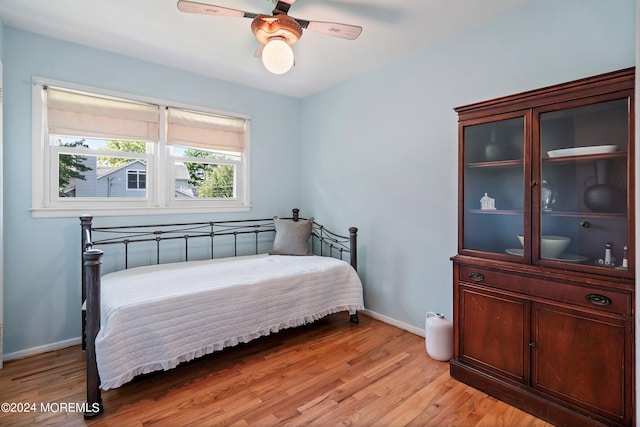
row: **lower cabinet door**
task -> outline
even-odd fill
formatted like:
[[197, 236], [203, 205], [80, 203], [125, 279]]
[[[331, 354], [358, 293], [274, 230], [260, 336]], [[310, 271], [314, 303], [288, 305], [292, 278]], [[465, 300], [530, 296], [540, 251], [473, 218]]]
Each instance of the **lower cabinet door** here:
[[633, 343], [632, 326], [630, 321], [591, 314], [540, 303], [532, 303], [532, 323], [531, 382], [532, 387], [567, 402], [625, 425], [631, 424], [632, 414], [632, 388], [633, 383], [632, 364]]
[[459, 359], [468, 364], [515, 382], [527, 384], [529, 373], [529, 325], [530, 301], [496, 292], [483, 287], [459, 284], [459, 320], [458, 324], [459, 346]]

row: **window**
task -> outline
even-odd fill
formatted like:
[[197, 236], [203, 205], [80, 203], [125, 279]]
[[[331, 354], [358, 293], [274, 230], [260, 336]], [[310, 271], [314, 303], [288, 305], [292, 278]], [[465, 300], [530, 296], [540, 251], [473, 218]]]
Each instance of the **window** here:
[[248, 209], [248, 119], [187, 106], [177, 106], [155, 100], [143, 99], [55, 82], [36, 80], [33, 87], [33, 216], [67, 216], [90, 212], [121, 214], [159, 212], [235, 211]]
[[[124, 206], [135, 201], [118, 200], [118, 198], [136, 198], [135, 203], [141, 206], [147, 203], [146, 182], [147, 165], [153, 164], [152, 151], [152, 145], [144, 142], [99, 139], [84, 137], [70, 137], [55, 135], [50, 137], [50, 159], [49, 164], [51, 181], [48, 185], [53, 206], [74, 206], [79, 205], [97, 207], [99, 202], [110, 204], [118, 203]], [[140, 175], [144, 176], [140, 185]], [[135, 178], [129, 178], [132, 173]], [[135, 184], [129, 179], [135, 179]], [[132, 192], [126, 190], [137, 190]]]
[[242, 156], [245, 146], [244, 130], [245, 124], [238, 119], [206, 114], [168, 107], [167, 112], [168, 129], [167, 134], [168, 157], [171, 169], [176, 173], [175, 179], [176, 185], [181, 191], [176, 191], [174, 197], [180, 199], [191, 197], [221, 200], [235, 200], [240, 192], [237, 177], [242, 168]]
[[146, 170], [127, 170], [127, 190], [142, 190], [146, 189]]

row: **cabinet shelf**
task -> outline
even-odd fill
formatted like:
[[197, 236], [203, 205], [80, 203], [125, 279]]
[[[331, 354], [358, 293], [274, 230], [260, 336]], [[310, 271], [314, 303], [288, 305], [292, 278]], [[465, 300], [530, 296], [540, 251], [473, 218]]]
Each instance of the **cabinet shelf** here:
[[628, 217], [626, 213], [608, 213], [584, 211], [577, 212], [563, 211], [553, 211], [549, 212], [543, 212], [543, 216], [571, 217], [590, 218], [624, 218]]
[[[549, 212], [543, 212], [543, 216], [558, 217], [567, 217], [590, 218], [620, 218], [622, 219], [627, 217], [627, 213], [616, 213], [614, 212], [610, 213], [583, 211], [553, 211]], [[485, 215], [524, 215], [524, 210], [498, 210], [468, 209], [469, 213]]]
[[477, 162], [473, 162], [467, 163], [467, 167], [472, 168], [486, 168], [509, 167], [523, 167], [523, 159], [516, 159], [514, 160], [490, 161]]
[[[596, 160], [609, 159], [626, 159], [628, 152], [615, 152], [613, 153], [598, 154], [588, 155], [572, 156], [549, 158], [543, 158], [542, 160], [544, 164], [553, 165], [561, 165], [579, 162], [591, 162]], [[482, 168], [515, 167], [522, 167], [523, 163], [523, 159], [515, 159], [511, 160], [492, 161], [472, 162], [467, 163], [467, 168]]]
[[469, 209], [468, 212], [476, 214], [497, 215], [523, 215], [524, 211], [522, 210], [493, 210], [473, 209]]

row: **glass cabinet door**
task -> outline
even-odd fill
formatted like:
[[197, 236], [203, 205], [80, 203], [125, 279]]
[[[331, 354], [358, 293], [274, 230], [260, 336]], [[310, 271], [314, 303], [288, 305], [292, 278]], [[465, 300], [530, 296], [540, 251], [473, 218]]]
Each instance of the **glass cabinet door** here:
[[461, 250], [466, 251], [479, 251], [487, 253], [499, 254], [504, 257], [523, 257], [523, 247], [519, 242], [518, 237], [523, 235], [525, 226], [524, 217], [524, 149], [525, 119], [523, 114], [519, 116], [497, 121], [473, 124], [462, 124], [462, 149], [464, 165], [461, 178], [463, 185], [463, 205]]
[[539, 262], [562, 262], [569, 268], [582, 269], [586, 266], [626, 271], [630, 254], [628, 246], [628, 212], [627, 199], [628, 189], [629, 99], [625, 97], [583, 106], [539, 113], [539, 172], [539, 182], [538, 200], [534, 201], [534, 210], [539, 216], [539, 221], [533, 221], [536, 244], [533, 248], [533, 259]]

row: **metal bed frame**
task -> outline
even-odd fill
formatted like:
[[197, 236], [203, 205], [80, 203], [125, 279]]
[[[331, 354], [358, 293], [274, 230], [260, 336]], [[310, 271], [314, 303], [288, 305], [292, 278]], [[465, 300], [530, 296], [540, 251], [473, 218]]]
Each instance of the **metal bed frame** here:
[[[233, 248], [232, 255], [225, 255], [221, 257], [255, 254], [260, 253], [260, 247], [272, 242], [275, 235], [274, 218], [266, 219], [228, 220], [204, 222], [133, 225], [121, 226], [94, 227], [92, 215], [84, 215], [80, 217], [81, 227], [82, 291], [82, 302], [86, 305], [82, 313], [82, 349], [86, 350], [87, 362], [87, 409], [84, 414], [85, 418], [91, 418], [101, 414], [103, 410], [95, 350], [95, 339], [100, 327], [100, 280], [103, 251], [96, 247], [114, 246], [123, 248], [123, 269], [129, 269], [132, 257], [131, 248], [144, 243], [148, 245], [155, 243], [155, 262], [161, 265], [161, 242], [173, 241], [177, 243], [182, 240], [184, 244], [182, 251], [184, 258], [178, 261], [189, 261], [190, 241], [208, 241], [208, 250], [210, 259], [218, 258], [214, 243], [224, 238], [227, 250]], [[342, 259], [348, 253], [350, 265], [357, 271], [357, 227], [349, 227], [349, 236], [340, 235], [328, 230], [322, 225], [313, 222], [310, 240], [312, 254]], [[302, 219], [299, 215], [299, 209], [295, 208], [290, 219], [297, 222]], [[359, 321], [357, 312], [350, 315], [350, 322], [356, 325]], [[261, 237], [269, 237], [268, 242], [261, 241]]]

